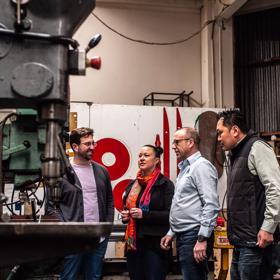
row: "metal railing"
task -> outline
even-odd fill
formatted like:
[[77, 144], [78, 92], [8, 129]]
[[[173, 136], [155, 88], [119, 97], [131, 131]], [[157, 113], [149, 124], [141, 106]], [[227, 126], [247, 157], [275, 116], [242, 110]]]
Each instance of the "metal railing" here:
[[148, 105], [152, 106], [157, 105], [167, 105], [179, 107], [189, 107], [190, 105], [190, 97], [192, 93], [193, 95], [193, 91], [188, 92], [187, 94], [185, 90], [180, 93], [156, 92], [152, 92], [143, 98], [143, 105]]

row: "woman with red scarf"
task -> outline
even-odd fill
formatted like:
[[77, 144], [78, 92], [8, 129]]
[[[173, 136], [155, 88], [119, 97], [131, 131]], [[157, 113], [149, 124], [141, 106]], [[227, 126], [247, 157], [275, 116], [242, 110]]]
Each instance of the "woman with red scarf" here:
[[145, 145], [140, 150], [138, 160], [139, 170], [137, 174], [137, 178], [129, 184], [123, 196], [124, 209], [121, 213], [123, 222], [127, 224], [126, 232], [125, 236], [126, 246], [127, 263], [130, 279], [135, 280], [164, 280], [168, 272], [169, 264], [171, 257], [171, 250], [167, 251], [160, 249], [160, 242], [161, 239], [169, 229], [169, 213], [174, 191], [174, 185], [168, 178], [161, 174], [160, 167], [160, 157], [163, 152], [162, 148], [149, 145]]

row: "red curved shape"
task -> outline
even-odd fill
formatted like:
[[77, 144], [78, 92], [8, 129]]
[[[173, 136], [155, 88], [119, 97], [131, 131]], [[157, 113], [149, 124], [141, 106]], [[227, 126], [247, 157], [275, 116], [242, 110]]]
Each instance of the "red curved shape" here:
[[121, 181], [114, 187], [113, 192], [114, 204], [115, 208], [119, 211], [123, 210], [123, 205], [122, 196], [125, 190], [128, 185], [132, 180], [130, 179], [126, 179]]
[[[182, 122], [180, 112], [178, 108], [176, 108], [176, 126], [177, 130], [182, 128]], [[177, 175], [179, 174], [179, 170], [180, 171], [178, 167], [179, 162], [177, 159]]]
[[176, 126], [177, 130], [182, 128], [182, 122], [180, 112], [178, 108], [176, 108]]
[[[125, 145], [119, 141], [113, 138], [104, 138], [98, 141], [97, 140], [97, 145], [95, 149], [94, 150], [92, 159], [97, 162], [104, 166], [108, 171], [110, 175], [110, 177], [112, 181], [117, 179], [123, 176], [127, 170], [129, 166], [130, 160], [130, 156], [128, 151]], [[114, 164], [110, 166], [105, 165], [102, 161], [102, 158], [105, 153], [112, 153], [115, 157], [116, 160]]]
[[160, 135], [158, 134], [156, 134], [155, 146], [158, 147], [160, 147], [161, 146]]
[[163, 108], [163, 143], [164, 151], [163, 155], [164, 169], [164, 175], [169, 178], [170, 176], [170, 138], [169, 123], [167, 113], [165, 108]]

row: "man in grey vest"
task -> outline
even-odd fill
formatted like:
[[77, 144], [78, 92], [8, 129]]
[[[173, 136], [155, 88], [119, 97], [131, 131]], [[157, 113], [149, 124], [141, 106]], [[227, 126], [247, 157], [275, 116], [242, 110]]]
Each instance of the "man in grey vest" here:
[[235, 246], [233, 254], [231, 269], [231, 280], [263, 280], [272, 279], [272, 268], [271, 263], [274, 235], [280, 219], [280, 172], [276, 157], [272, 148], [265, 142], [256, 136], [252, 131], [247, 128], [244, 117], [237, 109], [224, 111], [219, 114], [219, 119], [217, 125], [218, 140], [225, 151], [229, 151], [229, 166], [227, 182], [227, 208], [228, 218], [227, 225], [228, 237], [231, 244]]

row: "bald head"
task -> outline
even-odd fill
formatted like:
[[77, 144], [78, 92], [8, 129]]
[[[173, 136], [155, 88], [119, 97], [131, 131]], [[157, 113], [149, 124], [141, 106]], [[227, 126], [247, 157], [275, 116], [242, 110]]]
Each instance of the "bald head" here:
[[178, 160], [182, 161], [183, 160], [190, 156], [198, 151], [199, 142], [200, 142], [199, 136], [197, 131], [193, 128], [189, 127], [185, 127], [178, 130], [174, 133], [174, 138], [173, 142], [172, 147], [176, 154]]
[[196, 129], [189, 127], [184, 127], [180, 129], [175, 132], [180, 131], [184, 134], [186, 138], [191, 138], [193, 141], [196, 147], [198, 148], [200, 142], [200, 138], [198, 133]]

